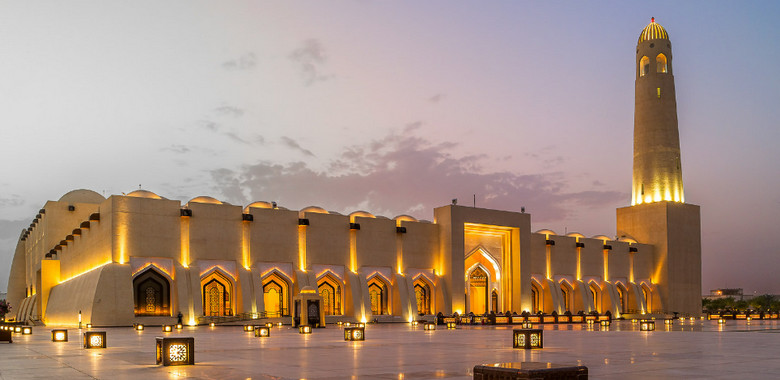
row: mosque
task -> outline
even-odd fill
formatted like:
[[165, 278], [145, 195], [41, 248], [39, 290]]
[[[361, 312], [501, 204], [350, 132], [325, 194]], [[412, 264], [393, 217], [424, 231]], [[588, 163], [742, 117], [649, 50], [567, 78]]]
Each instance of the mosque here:
[[435, 208], [433, 223], [404, 215], [388, 218], [361, 211], [345, 215], [314, 206], [292, 211], [271, 202], [255, 202], [243, 207], [202, 195], [183, 204], [143, 189], [106, 198], [91, 190], [75, 190], [46, 203], [20, 235], [10, 270], [7, 296], [18, 320], [73, 326], [82, 321], [105, 326], [166, 323], [181, 312], [185, 323], [196, 324], [223, 317], [249, 316], [287, 319], [301, 312], [303, 298], [316, 298], [324, 321], [347, 320], [409, 321], [421, 315], [500, 311], [611, 313], [615, 316], [677, 312], [687, 317], [701, 314], [701, 252], [699, 207], [684, 201], [671, 44], [666, 30], [653, 20], [641, 31], [636, 50], [634, 153], [631, 206], [617, 209], [617, 235], [584, 236], [578, 233], [559, 234], [550, 230], [531, 231], [531, 214], [452, 205]]

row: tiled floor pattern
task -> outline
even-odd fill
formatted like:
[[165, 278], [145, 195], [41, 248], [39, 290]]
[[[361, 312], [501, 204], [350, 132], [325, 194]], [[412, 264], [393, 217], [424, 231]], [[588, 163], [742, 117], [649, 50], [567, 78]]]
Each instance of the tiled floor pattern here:
[[315, 330], [312, 335], [302, 335], [288, 326], [273, 329], [270, 338], [257, 338], [242, 331], [241, 326], [195, 327], [166, 335], [195, 336], [195, 366], [165, 367], [155, 365], [155, 337], [164, 335], [156, 326], [139, 333], [129, 328], [97, 328], [107, 332], [108, 349], [87, 350], [80, 347], [79, 329], [69, 329], [70, 341], [65, 343], [50, 342], [50, 327], [36, 327], [32, 336], [14, 335], [14, 344], [0, 343], [0, 379], [178, 379], [182, 378], [219, 379], [470, 379], [473, 365], [485, 363], [531, 361], [586, 365], [593, 379], [706, 379], [719, 378], [780, 379], [780, 323], [776, 321], [729, 321], [723, 328], [713, 321], [678, 322], [670, 328], [659, 322], [655, 332], [641, 332], [629, 321], [620, 321], [605, 330], [577, 325], [544, 326], [544, 349], [528, 351], [511, 348], [512, 326], [464, 326], [454, 330], [443, 328], [430, 332], [404, 324], [368, 325], [365, 342], [344, 342], [341, 329], [335, 326]]

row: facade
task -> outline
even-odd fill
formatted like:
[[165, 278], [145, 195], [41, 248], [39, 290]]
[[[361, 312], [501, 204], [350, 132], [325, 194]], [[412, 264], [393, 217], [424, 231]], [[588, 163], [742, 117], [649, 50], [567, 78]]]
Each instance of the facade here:
[[[391, 219], [359, 210], [346, 216], [316, 206], [291, 211], [273, 203], [258, 202], [242, 207], [199, 196], [184, 204], [143, 190], [106, 198], [90, 190], [76, 190], [46, 204], [20, 236], [10, 272], [8, 295], [18, 320], [40, 320], [47, 324], [76, 325], [80, 318], [96, 325], [129, 325], [133, 323], [163, 323], [182, 313], [185, 323], [194, 324], [225, 316], [256, 316], [287, 319], [293, 312], [294, 300], [317, 292], [326, 319], [401, 321], [438, 313], [532, 312], [637, 314], [678, 312], [690, 316], [700, 315], [701, 259], [698, 206], [683, 203], [683, 198], [670, 44], [666, 31], [653, 21], [642, 31], [637, 50], [635, 149], [632, 206], [618, 209], [617, 237], [558, 234], [550, 230], [531, 231], [531, 214], [451, 205], [435, 208], [433, 223], [402, 215]], [[646, 63], [656, 58], [655, 66]]]

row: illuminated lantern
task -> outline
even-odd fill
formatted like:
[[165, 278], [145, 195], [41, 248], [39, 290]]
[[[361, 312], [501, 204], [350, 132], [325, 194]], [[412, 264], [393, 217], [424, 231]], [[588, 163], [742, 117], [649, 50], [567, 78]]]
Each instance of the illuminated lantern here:
[[420, 323], [416, 320], [412, 320], [414, 321], [411, 321], [411, 325], [414, 326], [416, 326]]
[[179, 330], [183, 328], [183, 325], [179, 323], [176, 324], [176, 329]]
[[20, 326], [14, 326], [14, 328], [13, 332], [16, 333], [21, 333], [22, 331], [22, 327]]
[[635, 324], [639, 322], [638, 319], [632, 319], [631, 322]]
[[55, 329], [51, 331], [52, 341], [55, 342], [67, 342], [68, 340], [68, 331], [65, 329]]
[[135, 326], [135, 330], [138, 331], [143, 331], [144, 329], [144, 325], [142, 324], [136, 324]]
[[640, 331], [654, 331], [655, 329], [655, 321], [651, 320], [641, 320], [640, 323]]
[[339, 326], [342, 326], [343, 324], [343, 322], [341, 321], [337, 321], [337, 325]]
[[436, 324], [432, 322], [426, 322], [424, 325], [424, 330], [427, 331], [432, 331], [436, 329]]
[[87, 329], [91, 329], [92, 328], [92, 324], [91, 323], [87, 323], [86, 326]]
[[253, 332], [255, 328], [253, 325], [244, 325], [243, 327], [243, 331], [246, 332]]
[[447, 323], [447, 328], [450, 329], [456, 329], [457, 325], [456, 322], [452, 322], [452, 321]]
[[23, 327], [22, 328], [22, 334], [25, 335], [31, 335], [32, 333], [32, 327], [25, 326]]
[[522, 349], [539, 349], [543, 348], [543, 329], [513, 329], [513, 348]]
[[272, 322], [268, 322], [264, 325], [268, 328], [272, 328], [274, 324]]
[[258, 326], [254, 331], [255, 338], [256, 337], [270, 337], [270, 333], [271, 327], [267, 326]]
[[753, 318], [749, 316], [746, 318], [747, 322], [750, 322], [752, 319]]
[[342, 325], [345, 327], [351, 327], [351, 323], [350, 322], [346, 322]]
[[673, 324], [673, 320], [671, 319], [665, 319], [664, 321], [665, 325], [671, 325]]
[[590, 319], [589, 318], [586, 322], [587, 326], [588, 329], [592, 329], [594, 325], [594, 320]]
[[282, 327], [283, 325], [283, 323], [281, 322], [277, 322], [277, 327]]
[[722, 318], [721, 318], [719, 319], [718, 320], [718, 324], [725, 324], [726, 322], [726, 320]]
[[601, 327], [609, 327], [611, 323], [610, 320], [601, 320], [600, 323]]
[[163, 337], [156, 337], [156, 364], [161, 364], [165, 366], [192, 365], [194, 364], [194, 337], [177, 337], [173, 338]]
[[209, 326], [211, 327], [215, 327], [215, 323], [214, 322], [210, 322]]
[[106, 348], [106, 331], [90, 331], [83, 333], [83, 344], [84, 348], [88, 349], [99, 348]]
[[355, 326], [358, 327], [363, 327], [363, 328], [365, 327], [365, 323], [356, 323]]
[[302, 325], [300, 326], [299, 327], [299, 334], [311, 334], [312, 332], [312, 327], [309, 325]]
[[522, 328], [525, 329], [532, 329], [533, 327], [533, 323], [527, 320], [522, 322]]
[[173, 328], [173, 326], [169, 325], [162, 325], [162, 331], [165, 332], [172, 332]]
[[345, 341], [361, 341], [365, 340], [365, 327], [351, 327], [344, 329], [344, 337]]

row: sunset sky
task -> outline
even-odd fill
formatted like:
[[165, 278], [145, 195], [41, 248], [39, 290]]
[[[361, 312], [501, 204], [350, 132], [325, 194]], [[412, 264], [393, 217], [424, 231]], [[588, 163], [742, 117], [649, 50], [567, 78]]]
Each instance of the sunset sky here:
[[482, 207], [519, 211], [523, 205], [532, 216], [532, 228], [615, 236], [615, 208], [630, 205], [635, 61], [638, 34], [653, 16], [668, 31], [672, 44], [686, 201], [702, 206], [703, 291], [721, 287], [743, 287], [746, 293], [780, 293], [780, 248], [773, 243], [780, 219], [780, 2], [689, 1], [620, 2], [420, 1], [150, 1], [0, 2], [0, 276], [0, 291], [5, 291], [11, 259], [18, 236], [44, 204], [73, 189], [88, 188], [108, 196], [143, 188], [182, 202], [203, 194], [241, 206], [263, 199], [294, 210], [313, 205], [340, 212], [363, 210], [390, 217], [405, 213], [431, 221], [434, 209], [458, 198], [460, 204]]

